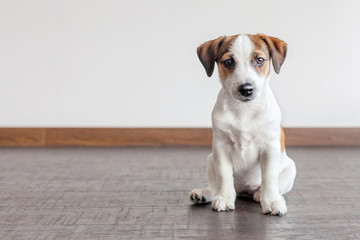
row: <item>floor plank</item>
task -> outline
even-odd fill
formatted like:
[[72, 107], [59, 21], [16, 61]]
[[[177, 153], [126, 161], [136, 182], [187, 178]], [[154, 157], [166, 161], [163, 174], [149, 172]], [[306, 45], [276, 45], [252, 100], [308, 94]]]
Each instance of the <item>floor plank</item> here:
[[259, 204], [249, 199], [237, 199], [235, 212], [219, 213], [212, 211], [210, 205], [194, 206], [188, 200], [188, 193], [192, 188], [205, 186], [207, 181], [205, 171], [206, 157], [211, 149], [203, 147], [184, 147], [180, 148], [44, 148], [36, 149], [18, 148], [0, 149], [0, 239], [238, 239], [360, 239], [360, 148], [287, 148], [288, 154], [296, 161], [298, 174], [293, 191], [286, 196], [289, 213], [283, 217], [273, 217], [263, 215]]

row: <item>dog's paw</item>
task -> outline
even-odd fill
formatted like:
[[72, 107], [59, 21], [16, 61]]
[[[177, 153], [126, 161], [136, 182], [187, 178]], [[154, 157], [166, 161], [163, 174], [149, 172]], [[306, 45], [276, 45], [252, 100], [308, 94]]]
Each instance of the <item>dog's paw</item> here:
[[253, 195], [253, 197], [254, 201], [259, 202], [260, 202], [261, 193], [261, 189], [257, 190]]
[[215, 196], [212, 202], [212, 209], [219, 212], [222, 211], [230, 211], [235, 209], [235, 199], [230, 197], [231, 198], [227, 198], [220, 196]]
[[283, 196], [280, 195], [275, 198], [270, 198], [262, 197], [260, 200], [260, 201], [262, 208], [264, 214], [276, 215], [281, 216], [285, 215], [287, 212], [286, 202]]
[[191, 191], [190, 196], [190, 201], [194, 202], [195, 204], [199, 204], [208, 202], [207, 198], [206, 200], [206, 195], [204, 190], [202, 189], [195, 189]]

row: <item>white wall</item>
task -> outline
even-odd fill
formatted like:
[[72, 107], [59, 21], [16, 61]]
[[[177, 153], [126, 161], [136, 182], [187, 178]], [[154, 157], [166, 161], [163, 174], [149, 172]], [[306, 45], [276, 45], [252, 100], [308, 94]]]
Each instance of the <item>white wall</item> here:
[[230, 35], [240, 33], [264, 33], [284, 39], [288, 43], [289, 51], [280, 75], [272, 74], [272, 86], [283, 111], [283, 125], [287, 127], [360, 127], [360, 76], [359, 72], [360, 40], [360, 0], [316, 0], [295, 1], [281, 0], [235, 1], [155, 0], [151, 1], [67, 0], [50, 1], [44, 0], [0, 0], [0, 126], [34, 126], [161, 127], [206, 127], [210, 126], [210, 114], [220, 86], [216, 74], [209, 80], [196, 55], [196, 47], [203, 42], [225, 34]]

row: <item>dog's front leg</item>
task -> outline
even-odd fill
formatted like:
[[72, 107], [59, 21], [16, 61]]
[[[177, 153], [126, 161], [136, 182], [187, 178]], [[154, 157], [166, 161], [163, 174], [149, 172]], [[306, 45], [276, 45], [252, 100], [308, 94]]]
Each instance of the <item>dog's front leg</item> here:
[[212, 206], [213, 210], [218, 211], [229, 211], [235, 209], [235, 204], [236, 194], [234, 186], [233, 172], [233, 168], [231, 160], [226, 148], [228, 147], [224, 144], [217, 144], [213, 146], [213, 156], [214, 166], [216, 178], [216, 193], [214, 198], [212, 201]]
[[280, 145], [276, 144], [272, 144], [265, 148], [260, 154], [260, 163], [262, 175], [261, 190], [260, 201], [262, 208], [264, 214], [280, 215], [286, 214], [287, 210], [285, 199], [280, 195], [279, 190], [279, 173], [281, 156]]

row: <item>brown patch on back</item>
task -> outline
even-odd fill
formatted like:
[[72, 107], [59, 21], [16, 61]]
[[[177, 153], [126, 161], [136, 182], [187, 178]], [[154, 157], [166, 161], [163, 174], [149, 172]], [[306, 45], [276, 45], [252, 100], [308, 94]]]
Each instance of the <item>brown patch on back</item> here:
[[285, 136], [282, 126], [281, 129], [281, 137], [280, 141], [281, 145], [281, 152], [284, 152], [285, 148]]

